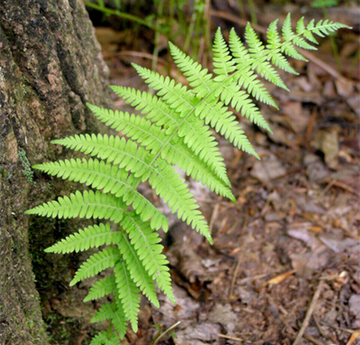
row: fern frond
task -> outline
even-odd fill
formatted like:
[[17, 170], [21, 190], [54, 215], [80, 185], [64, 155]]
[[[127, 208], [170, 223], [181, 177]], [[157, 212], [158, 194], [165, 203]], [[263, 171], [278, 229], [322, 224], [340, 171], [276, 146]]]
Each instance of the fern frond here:
[[111, 319], [115, 311], [115, 309], [113, 303], [106, 302], [106, 303], [101, 306], [101, 307], [93, 317], [91, 320], [92, 323]]
[[196, 96], [200, 98], [204, 97], [207, 93], [211, 91], [214, 83], [212, 79], [212, 75], [207, 73], [209, 71], [203, 68], [201, 64], [197, 63], [184, 53], [178, 48], [169, 41], [170, 52], [177, 66], [182, 72], [188, 81], [190, 86], [193, 88], [192, 91]]
[[172, 149], [167, 150], [166, 155], [167, 160], [171, 165], [176, 165], [182, 170], [190, 177], [199, 182], [200, 180], [202, 184], [207, 187], [212, 191], [220, 195], [228, 198], [235, 202], [234, 197], [228, 185], [210, 170], [208, 169], [208, 165], [201, 160], [199, 156], [195, 155], [182, 140], [181, 138], [177, 138], [172, 141], [168, 144]]
[[94, 192], [90, 190], [82, 192], [77, 191], [68, 197], [60, 197], [55, 201], [48, 202], [27, 211], [26, 214], [33, 214], [55, 218], [55, 217], [67, 219], [68, 218], [74, 218], [78, 217], [83, 218], [108, 219], [117, 223], [120, 222], [123, 217], [126, 206], [121, 199], [109, 194], [105, 194], [98, 191]]
[[[54, 141], [54, 143], [83, 152], [102, 159], [117, 166], [125, 172], [131, 171], [134, 175], [135, 178], [142, 177], [143, 182], [147, 179], [150, 173], [148, 164], [154, 156], [154, 155], [149, 154], [149, 152], [141, 147], [138, 147], [136, 143], [131, 139], [119, 138], [118, 136], [96, 135], [78, 135], [59, 140]], [[157, 133], [150, 130], [149, 126], [148, 138], [151, 135], [156, 141], [156, 146], [160, 146], [162, 142], [156, 135]]]
[[186, 87], [181, 84], [175, 84], [174, 80], [168, 77], [165, 77], [138, 65], [132, 64], [137, 71], [140, 77], [152, 88], [157, 92], [158, 96], [161, 96], [164, 101], [173, 109], [180, 114], [180, 117], [184, 117], [199, 100], [200, 99], [195, 98], [192, 92], [188, 91]]
[[89, 302], [87, 301], [98, 299], [107, 295], [111, 293], [116, 289], [115, 277], [116, 276], [112, 275], [100, 280], [91, 287], [88, 294], [84, 300], [83, 301], [85, 302]]
[[[267, 130], [271, 133], [271, 128], [263, 117], [259, 109], [250, 98], [249, 94], [242, 90], [238, 91], [238, 87], [233, 84], [229, 88], [228, 92], [233, 95], [231, 102], [231, 106], [234, 108], [253, 123]], [[240, 134], [235, 136], [232, 136], [228, 139], [226, 135], [228, 133], [220, 133], [224, 135], [228, 140], [240, 149], [244, 151], [252, 154], [259, 159], [259, 157], [248, 140], [246, 136], [243, 137], [242, 129]], [[236, 118], [232, 115], [232, 126], [228, 125], [227, 128], [231, 128], [231, 132], [239, 126], [234, 123]]]
[[114, 332], [110, 335], [107, 334], [107, 332], [100, 332], [94, 337], [93, 337], [91, 342], [90, 345], [121, 345], [120, 341], [119, 341], [117, 336]]
[[314, 37], [313, 34], [323, 37], [341, 28], [349, 28], [348, 26], [338, 23], [327, 20], [321, 20], [315, 24], [314, 20], [310, 21], [306, 28], [303, 22], [304, 19], [302, 17], [298, 22], [296, 28], [296, 34], [292, 31], [291, 26], [291, 17], [289, 13], [284, 22], [282, 30], [283, 34], [283, 38], [285, 42], [281, 47], [281, 51], [287, 55], [297, 59], [307, 61], [296, 49], [295, 46], [305, 49], [310, 50], [315, 50], [317, 49], [305, 41], [305, 39], [313, 43], [318, 44], [318, 43]]
[[[140, 215], [143, 220], [148, 220], [152, 217], [157, 220], [151, 222], [155, 229], [160, 229], [161, 225], [167, 228], [167, 219], [152, 203], [136, 190], [136, 180], [134, 175], [129, 175], [127, 171], [116, 166], [94, 159], [75, 159], [46, 163], [41, 165], [37, 165], [36, 168], [49, 174], [73, 181], [84, 183], [88, 186], [102, 190], [103, 193], [110, 193], [123, 200], [126, 205], [132, 205], [136, 212]], [[138, 159], [133, 161], [128, 168], [134, 168], [143, 162], [140, 154]], [[136, 153], [130, 149], [136, 150], [136, 147], [131, 147], [127, 145], [132, 156], [136, 156]]]
[[181, 138], [183, 138], [184, 143], [205, 163], [210, 167], [217, 176], [229, 186], [230, 182], [227, 176], [225, 164], [220, 152], [216, 139], [208, 126], [204, 126], [197, 118], [192, 118], [192, 119], [182, 123], [178, 129], [178, 133]]
[[126, 265], [131, 275], [131, 279], [135, 282], [137, 286], [141, 291], [149, 300], [152, 304], [153, 303], [158, 309], [160, 305], [156, 293], [156, 289], [152, 279], [144, 266], [137, 253], [133, 245], [128, 240], [125, 234], [123, 232], [121, 235], [121, 240], [118, 245], [119, 250], [126, 263]]
[[[107, 320], [111, 320], [112, 324], [118, 333], [121, 340], [125, 336], [126, 330], [126, 319], [124, 311], [115, 294], [115, 302], [111, 303], [107, 302], [102, 306], [91, 320], [91, 322], [97, 322]], [[116, 333], [111, 333], [110, 335], [102, 333], [106, 337], [101, 337], [100, 340], [103, 341], [107, 339], [111, 341], [117, 340]], [[113, 345], [117, 343], [110, 343], [108, 344]]]
[[120, 338], [123, 339], [126, 333], [127, 325], [127, 320], [121, 301], [117, 292], [115, 292], [114, 295], [115, 312], [111, 320], [111, 322], [113, 326], [118, 333]]
[[[125, 135], [133, 140], [138, 141], [142, 146], [155, 145], [158, 147], [156, 135], [165, 136], [165, 133], [161, 131], [161, 127], [153, 126], [151, 122], [140, 116], [119, 111], [112, 111], [112, 110], [99, 107], [87, 103], [87, 105], [92, 111], [97, 118], [108, 126], [112, 128], [117, 131], [122, 131], [124, 135]], [[150, 129], [151, 125], [153, 128]]]
[[[54, 143], [60, 144], [83, 152], [100, 158], [116, 165], [125, 172], [137, 172], [133, 175], [136, 177], [142, 176], [147, 171], [147, 167], [146, 163], [149, 153], [142, 148], [138, 148], [137, 144], [133, 141], [115, 136], [102, 135], [98, 134], [97, 136], [93, 134], [92, 136], [86, 135], [77, 135], [77, 136], [54, 141]], [[64, 176], [68, 179], [68, 174]], [[128, 176], [125, 173], [124, 176]]]
[[121, 226], [129, 233], [130, 242], [136, 250], [138, 255], [149, 275], [156, 280], [159, 288], [168, 296], [171, 301], [175, 302], [171, 286], [171, 278], [169, 273], [169, 269], [166, 265], [168, 264], [166, 257], [162, 254], [163, 246], [159, 244], [161, 240], [157, 233], [152, 230], [147, 223], [145, 223], [134, 213], [127, 213], [121, 224]]
[[72, 281], [70, 282], [70, 286], [74, 285], [81, 280], [82, 280], [95, 275], [109, 267], [114, 267], [117, 261], [121, 259], [120, 253], [116, 247], [109, 247], [96, 253], [89, 257], [81, 266], [77, 271]]
[[168, 106], [168, 105], [155, 95], [148, 92], [141, 92], [138, 90], [131, 88], [119, 86], [109, 86], [118, 96], [123, 98], [126, 102], [126, 103], [131, 105], [137, 110], [141, 110], [141, 114], [146, 114], [146, 118], [151, 121], [158, 126], [162, 126], [166, 129], [168, 129], [167, 134], [174, 132], [179, 122], [175, 116], [175, 111]]
[[252, 70], [247, 67], [252, 65], [253, 59], [247, 51], [244, 45], [236, 34], [235, 29], [231, 29], [229, 36], [229, 44], [231, 52], [234, 58], [236, 64], [236, 68], [239, 72], [233, 75], [233, 78], [236, 83], [238, 83], [239, 87], [244, 87], [247, 92], [251, 94], [254, 98], [262, 102], [273, 106], [278, 109], [277, 105], [261, 82], [257, 79], [257, 75]]
[[156, 191], [156, 194], [163, 198], [164, 202], [168, 204], [172, 212], [173, 213], [177, 212], [177, 216], [191, 226], [197, 231], [206, 237], [211, 243], [212, 241], [207, 223], [199, 210], [196, 201], [193, 197], [183, 179], [179, 178], [179, 174], [176, 174], [174, 169], [162, 161], [158, 160], [156, 169], [157, 174], [151, 175], [149, 179], [150, 186]]
[[267, 32], [267, 39], [268, 41], [267, 48], [269, 51], [269, 59], [273, 65], [284, 70], [289, 73], [297, 75], [298, 73], [294, 70], [281, 52], [280, 48], [279, 48], [281, 44], [281, 40], [278, 32], [277, 25], [278, 20], [274, 20], [269, 26]]
[[131, 279], [130, 274], [124, 262], [120, 260], [116, 265], [114, 269], [117, 288], [117, 293], [121, 302], [122, 307], [124, 311], [125, 317], [129, 320], [133, 330], [136, 333], [138, 329], [137, 321], [140, 304], [139, 294], [139, 290], [136, 286], [133, 280]]
[[280, 49], [282, 53], [287, 55], [288, 56], [298, 60], [301, 60], [306, 62], [308, 61], [304, 56], [299, 53], [291, 42], [287, 42], [284, 44], [282, 44]]
[[[185, 93], [178, 92], [177, 88], [174, 93], [168, 94], [163, 90], [161, 92], [162, 97], [173, 110], [175, 104], [183, 104], [182, 106], [178, 106], [175, 111], [180, 114], [180, 117], [186, 117], [189, 119], [179, 121], [178, 134], [180, 137], [184, 137], [184, 141], [195, 154], [200, 154], [200, 158], [214, 170], [225, 183], [230, 184], [226, 174], [226, 169], [215, 139], [208, 127], [202, 125], [202, 123], [193, 118], [191, 119], [188, 118], [198, 101], [193, 101], [195, 98], [191, 96], [188, 97], [189, 102], [186, 104], [183, 103]], [[174, 87], [174, 81], [158, 75], [146, 69], [137, 66], [138, 72], [146, 81], [150, 82], [150, 86], [156, 90], [162, 87], [159, 85], [167, 85], [168, 88]], [[92, 110], [97, 112], [102, 111], [92, 106]], [[172, 135], [170, 138], [176, 134], [168, 131], [167, 132]], [[106, 116], [111, 116], [111, 111], [109, 111]], [[117, 127], [117, 130], [122, 130], [122, 127]], [[174, 115], [174, 113], [167, 113], [170, 115]], [[121, 116], [121, 114], [115, 114], [114, 115]]]
[[[160, 155], [162, 151], [168, 152], [171, 148], [169, 144], [176, 133], [172, 133], [172, 135], [168, 135], [160, 131], [159, 127], [151, 126], [151, 122], [138, 116], [126, 114], [117, 111], [113, 111], [89, 105], [94, 114], [102, 121], [111, 125], [116, 130], [123, 130], [124, 134], [130, 137], [134, 140], [138, 140], [150, 150], [153, 154]], [[183, 121], [178, 129], [179, 136], [182, 137], [186, 145], [203, 161], [228, 185], [230, 184], [226, 172], [226, 168], [220, 152], [217, 146], [216, 140], [207, 126], [203, 126], [196, 117], [189, 121]]]
[[[200, 118], [204, 117], [205, 123], [210, 124], [212, 128], [230, 142], [241, 150], [253, 155], [257, 158], [259, 157], [239, 124], [235, 115], [220, 103], [218, 102], [207, 103], [205, 99], [201, 102], [202, 108], [198, 110], [200, 113]], [[240, 109], [237, 105], [238, 87], [236, 86], [236, 91], [233, 92], [225, 86], [221, 94], [221, 98], [225, 104], [231, 101], [231, 106], [240, 111]], [[255, 122], [259, 123], [264, 126], [266, 122], [261, 115], [251, 113], [255, 118], [257, 115], [260, 120]], [[249, 117], [248, 113], [242, 115]], [[230, 96], [226, 99], [222, 98], [225, 97]], [[238, 91], [240, 92], [244, 93], [244, 91]]]
[[222, 80], [235, 70], [234, 62], [229, 52], [228, 47], [221, 33], [220, 27], [216, 32], [215, 37], [213, 48], [214, 55], [213, 58], [214, 73], [218, 75], [214, 80], [216, 81], [220, 81]]
[[66, 253], [83, 251], [88, 249], [91, 247], [99, 247], [105, 244], [115, 244], [119, 242], [121, 237], [119, 232], [115, 232], [111, 231], [109, 222], [105, 224], [100, 223], [99, 225], [90, 226], [57, 242], [57, 243], [46, 249], [45, 248], [45, 252], [54, 253]]
[[296, 26], [296, 32], [298, 35], [302, 35], [309, 41], [315, 44], [318, 44], [318, 42], [312, 34], [311, 31], [306, 28], [304, 22], [304, 17], [301, 17]]
[[256, 70], [259, 75], [277, 86], [289, 91], [289, 90], [280, 77], [278, 73], [275, 69], [267, 60], [266, 52], [262, 43], [259, 39], [253, 28], [248, 24], [245, 30], [245, 39], [249, 46], [250, 55], [254, 58], [251, 66], [252, 70]]
[[61, 218], [82, 217], [108, 220], [119, 224], [119, 230], [113, 232], [109, 223], [90, 226], [67, 237], [48, 248], [47, 252], [64, 253], [108, 245], [82, 264], [69, 285], [73, 285], [108, 268], [113, 268], [113, 274], [95, 283], [84, 302], [113, 293], [114, 302], [105, 304], [91, 321], [110, 320], [111, 326], [107, 333], [103, 332], [93, 339], [93, 344], [119, 344], [115, 333], [124, 338], [128, 320], [136, 333], [140, 302], [139, 298], [141, 292], [158, 308], [159, 303], [156, 293], [156, 285], [174, 302], [168, 265], [157, 230], [161, 227], [166, 231], [168, 226], [167, 220], [137, 189], [140, 183], [148, 181], [153, 190], [168, 204], [172, 212], [212, 242], [208, 226], [186, 182], [175, 172], [175, 166], [216, 193], [236, 201], [231, 191], [231, 186], [214, 132], [223, 136], [235, 146], [258, 157], [230, 108], [235, 110], [255, 124], [272, 132], [254, 100], [278, 107], [261, 81], [262, 77], [275, 85], [288, 90], [280, 76], [277, 69], [296, 74], [285, 55], [298, 59], [306, 60], [296, 49], [314, 50], [316, 42], [315, 35], [322, 37], [347, 26], [327, 20], [305, 24], [302, 17], [293, 30], [289, 14], [281, 29], [282, 36], [277, 27], [277, 20], [269, 25], [265, 41], [261, 41], [249, 23], [246, 27], [244, 44], [232, 29], [227, 43], [218, 28], [214, 42], [213, 74], [170, 43], [170, 51], [176, 64], [187, 80], [187, 86], [137, 65], [133, 65], [137, 72], [156, 93], [142, 92], [126, 87], [112, 86], [113, 91], [142, 114], [138, 115], [104, 109], [88, 104], [96, 117], [111, 128], [122, 132], [122, 137], [103, 135], [79, 135], [52, 142], [93, 156], [88, 159], [74, 159], [33, 166], [51, 175], [82, 183], [99, 190], [73, 194], [39, 206], [25, 213]]
[[[178, 138], [169, 141], [168, 138], [161, 135], [155, 137], [156, 131], [153, 135], [158, 145], [163, 148], [161, 152], [161, 157], [168, 160], [169, 164], [176, 165], [194, 179], [198, 181], [201, 180], [203, 184], [218, 194], [233, 200], [233, 196], [229, 187], [209, 170], [207, 164], [197, 156], [184, 144], [182, 139]], [[52, 142], [59, 144], [71, 149], [77, 150], [105, 160], [110, 163], [119, 164], [122, 160], [123, 155], [128, 153], [124, 145], [125, 139], [106, 135], [102, 136], [101, 134], [91, 135], [77, 135]], [[167, 232], [167, 224], [162, 224], [163, 229]], [[149, 126], [148, 129], [150, 134], [154, 126]], [[151, 170], [148, 166], [145, 170], [150, 174]], [[134, 177], [139, 177], [136, 172]], [[128, 165], [123, 167], [127, 169]]]
[[294, 38], [295, 35], [292, 29], [291, 22], [291, 17], [290, 12], [285, 19], [283, 23], [282, 30], [282, 37], [285, 42], [290, 41]]

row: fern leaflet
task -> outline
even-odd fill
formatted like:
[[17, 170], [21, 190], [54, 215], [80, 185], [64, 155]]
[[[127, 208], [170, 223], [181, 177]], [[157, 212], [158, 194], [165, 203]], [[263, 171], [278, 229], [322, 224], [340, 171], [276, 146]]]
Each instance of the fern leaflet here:
[[92, 300], [98, 299], [105, 296], [111, 294], [116, 288], [115, 277], [116, 276], [112, 275], [100, 280], [92, 286], [87, 296], [84, 300], [84, 302], [86, 302]]
[[83, 251], [88, 249], [92, 247], [98, 247], [107, 244], [105, 245], [115, 244], [119, 242], [121, 238], [120, 232], [115, 232], [111, 231], [110, 226], [110, 222], [105, 224], [101, 223], [98, 225], [90, 226], [78, 232], [63, 239], [45, 250], [46, 252], [59, 253], [66, 253]]

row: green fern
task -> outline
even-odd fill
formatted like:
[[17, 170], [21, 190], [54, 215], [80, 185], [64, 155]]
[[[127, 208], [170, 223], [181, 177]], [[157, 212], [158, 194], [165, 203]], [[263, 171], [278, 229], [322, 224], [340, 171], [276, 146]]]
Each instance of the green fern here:
[[84, 302], [113, 294], [113, 302], [104, 304], [93, 318], [93, 322], [109, 319], [112, 325], [108, 332], [101, 332], [93, 339], [92, 344], [120, 344], [117, 335], [123, 339], [128, 321], [136, 333], [140, 293], [144, 294], [155, 306], [159, 306], [156, 291], [156, 286], [174, 302], [168, 265], [157, 231], [161, 228], [166, 232], [168, 228], [167, 219], [153, 204], [137, 191], [139, 184], [148, 180], [151, 187], [168, 205], [172, 212], [212, 242], [208, 225], [186, 183], [174, 169], [175, 165], [192, 178], [216, 193], [235, 201], [214, 132], [224, 136], [236, 147], [259, 158], [241, 127], [230, 106], [255, 124], [271, 131], [254, 100], [278, 107], [262, 83], [261, 77], [288, 91], [277, 70], [297, 74], [284, 56], [306, 60], [295, 48], [316, 49], [310, 43], [317, 43], [314, 34], [322, 37], [347, 26], [326, 20], [307, 24], [301, 18], [293, 31], [289, 14], [282, 27], [282, 36], [277, 29], [277, 20], [270, 24], [267, 33], [267, 42], [263, 43], [249, 24], [245, 31], [245, 45], [232, 29], [227, 44], [222, 35], [220, 29], [216, 32], [214, 44], [213, 71], [214, 75], [170, 43], [170, 51], [176, 64], [188, 81], [188, 86], [176, 84], [174, 80], [136, 65], [134, 67], [147, 84], [156, 91], [156, 95], [124, 87], [112, 86], [113, 91], [139, 111], [140, 115], [125, 113], [88, 105], [98, 119], [117, 131], [121, 131], [124, 137], [101, 135], [77, 135], [52, 142], [84, 153], [93, 157], [88, 159], [74, 159], [42, 164], [33, 167], [51, 175], [83, 183], [97, 191], [76, 192], [68, 197], [62, 197], [29, 210], [27, 214], [64, 218], [81, 217], [105, 220], [105, 223], [87, 227], [51, 246], [46, 252], [65, 253], [87, 250], [91, 247], [103, 247], [85, 262], [76, 273], [70, 286], [108, 269], [113, 273], [94, 284]]

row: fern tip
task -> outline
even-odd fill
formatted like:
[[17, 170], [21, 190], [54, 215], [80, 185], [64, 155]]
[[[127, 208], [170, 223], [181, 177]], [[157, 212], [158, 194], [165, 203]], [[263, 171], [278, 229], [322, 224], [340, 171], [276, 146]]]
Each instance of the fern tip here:
[[[256, 153], [253, 155], [259, 160], [261, 160], [260, 156]], [[273, 132], [269, 130], [271, 134]]]
[[210, 233], [206, 233], [208, 234], [204, 234], [204, 235], [211, 245], [213, 245], [213, 241], [212, 237]]
[[45, 249], [44, 248], [44, 252], [49, 253], [53, 253], [54, 251], [53, 252], [52, 247], [53, 246], [49, 247]]
[[74, 286], [78, 281], [78, 280], [74, 278], [69, 284], [70, 287]]
[[58, 139], [50, 141], [51, 144], [56, 144], [54, 145], [60, 144], [61, 146], [62, 140], [63, 139]]

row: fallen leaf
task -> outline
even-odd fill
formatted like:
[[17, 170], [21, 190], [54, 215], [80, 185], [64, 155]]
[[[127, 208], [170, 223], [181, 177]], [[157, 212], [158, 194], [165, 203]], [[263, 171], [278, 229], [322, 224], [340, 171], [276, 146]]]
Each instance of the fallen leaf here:
[[212, 310], [208, 315], [207, 319], [211, 322], [220, 324], [227, 329], [228, 332], [232, 333], [235, 328], [236, 324], [236, 319], [237, 317], [235, 313], [234, 313], [230, 304], [223, 305], [219, 304], [216, 304]]
[[319, 247], [321, 243], [315, 235], [307, 230], [308, 226], [308, 223], [302, 223], [304, 224], [299, 224], [299, 226], [293, 225], [295, 224], [290, 224], [287, 230], [287, 234], [292, 237], [302, 241], [310, 248], [314, 250]]
[[344, 97], [348, 97], [352, 94], [353, 90], [353, 85], [350, 81], [346, 80], [338, 79], [335, 82], [336, 87], [339, 95]]
[[323, 228], [320, 226], [311, 226], [307, 229], [315, 233], [323, 232]]
[[360, 94], [356, 94], [352, 97], [350, 97], [346, 99], [346, 100], [348, 104], [357, 115], [360, 116]]
[[295, 273], [295, 270], [290, 270], [290, 271], [283, 273], [265, 282], [264, 281], [264, 285], [276, 285], [281, 283], [288, 277]]
[[329, 172], [319, 157], [311, 153], [305, 155], [304, 159], [304, 163], [306, 166], [306, 173], [310, 181], [310, 182], [314, 182], [321, 183], [329, 176]]
[[348, 301], [350, 314], [354, 316], [355, 318], [356, 319], [360, 319], [360, 295], [358, 294], [353, 294]]
[[354, 255], [358, 253], [359, 253], [360, 247], [359, 242], [357, 239], [349, 238], [340, 238], [337, 236], [333, 234], [324, 233], [319, 236], [320, 241], [336, 253], [341, 253], [346, 252], [351, 253]]
[[221, 326], [216, 323], [211, 323], [205, 322], [207, 323], [197, 323], [190, 325], [188, 325], [184, 328], [180, 330], [176, 330], [175, 333], [176, 337], [173, 336], [173, 340], [176, 345], [190, 345], [188, 344], [197, 345], [205, 345], [216, 340], [217, 336], [221, 331]]
[[360, 329], [358, 329], [354, 331], [351, 336], [349, 340], [346, 345], [351, 345], [356, 341], [360, 334]]
[[331, 257], [328, 249], [324, 245], [320, 245], [318, 248], [311, 252], [307, 252], [302, 254], [296, 254], [290, 255], [291, 263], [292, 261], [292, 266], [298, 275], [304, 278], [309, 278], [313, 273], [317, 269], [325, 267], [328, 263]]
[[279, 161], [275, 156], [271, 155], [270, 157], [266, 157], [261, 161], [256, 161], [251, 172], [251, 175], [256, 178], [261, 182], [265, 184], [271, 181], [271, 180], [286, 174], [286, 171]]
[[338, 127], [334, 127], [329, 130], [324, 130], [320, 131], [315, 135], [313, 140], [311, 144], [315, 149], [319, 150], [324, 153], [325, 158], [325, 162], [330, 169], [336, 169], [338, 164], [339, 145], [339, 141], [338, 137], [339, 129]]

